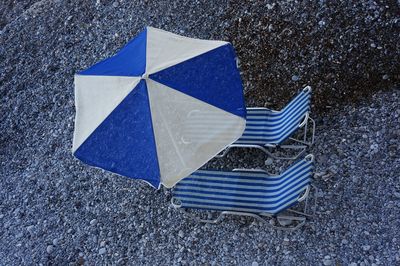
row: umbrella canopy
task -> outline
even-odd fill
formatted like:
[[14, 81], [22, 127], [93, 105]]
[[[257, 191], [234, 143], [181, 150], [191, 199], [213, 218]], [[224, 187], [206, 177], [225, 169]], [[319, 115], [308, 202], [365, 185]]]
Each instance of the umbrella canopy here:
[[143, 179], [158, 189], [162, 183], [165, 187], [172, 187], [181, 179], [191, 174], [226, 147], [238, 139], [244, 131], [246, 110], [244, 104], [243, 89], [232, 45], [226, 42], [202, 40], [184, 37], [151, 27], [147, 28], [133, 39], [116, 54], [75, 75], [75, 98], [76, 112], [73, 145], [73, 154], [83, 162], [127, 177]]

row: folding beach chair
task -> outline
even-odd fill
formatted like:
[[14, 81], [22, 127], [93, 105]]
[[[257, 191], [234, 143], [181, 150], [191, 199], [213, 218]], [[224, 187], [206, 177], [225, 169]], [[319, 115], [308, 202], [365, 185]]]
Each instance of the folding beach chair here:
[[[266, 173], [265, 171], [256, 169], [252, 170], [238, 169], [231, 171], [221, 171], [199, 170], [179, 182], [173, 191], [172, 206], [179, 209], [199, 222], [214, 223], [218, 223], [226, 214], [250, 216], [259, 220], [276, 229], [293, 230], [300, 228], [305, 222], [307, 216], [312, 216], [313, 212], [310, 215], [308, 203], [311, 187], [316, 188], [311, 185], [313, 173], [314, 161], [314, 156], [310, 154], [303, 159], [294, 164], [282, 174], [273, 176]], [[219, 216], [214, 219], [201, 219], [185, 209], [200, 209], [220, 212]], [[300, 212], [289, 208], [303, 201], [304, 209]], [[290, 226], [279, 225], [275, 225], [271, 222], [276, 220], [280, 221], [285, 220], [290, 222]], [[317, 198], [317, 193], [312, 193], [314, 198], [314, 204], [316, 204]]]
[[[274, 159], [288, 159], [293, 160], [299, 158], [314, 141], [315, 122], [309, 115], [310, 109], [311, 93], [312, 91], [310, 86], [307, 86], [284, 108], [280, 111], [277, 111], [265, 108], [247, 108], [246, 128], [241, 138], [231, 145], [216, 157], [222, 157], [226, 155], [230, 149], [235, 147], [242, 148], [256, 148], [262, 150]], [[278, 147], [284, 149], [292, 149], [301, 150], [294, 156], [276, 156], [270, 149]], [[300, 138], [291, 137], [299, 128], [303, 128]], [[287, 140], [294, 142], [294, 144], [287, 144]], [[309, 129], [309, 122], [312, 124]]]

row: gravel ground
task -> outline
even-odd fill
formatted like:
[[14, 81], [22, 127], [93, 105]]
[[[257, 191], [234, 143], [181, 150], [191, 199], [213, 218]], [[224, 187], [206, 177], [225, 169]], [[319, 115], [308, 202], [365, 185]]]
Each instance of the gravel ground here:
[[[237, 4], [223, 1], [209, 2], [186, 1], [181, 3], [138, 1], [134, 4], [121, 1], [23, 1], [17, 3], [6, 1], [0, 5], [1, 16], [0, 27], [0, 129], [0, 264], [133, 264], [239, 264], [243, 265], [274, 264], [324, 264], [391, 265], [400, 264], [400, 156], [399, 55], [399, 3], [395, 1], [365, 1], [357, 4], [347, 1], [337, 3], [284, 1], [266, 4], [255, 2]], [[317, 142], [313, 150], [317, 158], [318, 185], [322, 190], [317, 216], [299, 231], [291, 234], [271, 230], [247, 218], [232, 218], [217, 226], [197, 224], [185, 218], [169, 206], [170, 191], [163, 189], [155, 191], [143, 182], [120, 177], [83, 165], [71, 156], [74, 111], [73, 80], [74, 73], [113, 53], [146, 25], [150, 25], [194, 37], [230, 40], [235, 44], [240, 60], [248, 105], [271, 103], [279, 107], [303, 85], [310, 84], [315, 88], [314, 115], [317, 119]], [[255, 153], [234, 151], [224, 162], [212, 161], [210, 165], [223, 167], [244, 166], [263, 162], [263, 156]]]

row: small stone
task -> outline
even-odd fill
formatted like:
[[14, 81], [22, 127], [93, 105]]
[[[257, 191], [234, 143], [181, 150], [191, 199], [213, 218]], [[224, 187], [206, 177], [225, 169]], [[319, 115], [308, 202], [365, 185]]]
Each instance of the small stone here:
[[107, 244], [106, 243], [105, 241], [101, 241], [100, 244], [101, 247], [103, 247]]
[[252, 266], [258, 266], [259, 264], [255, 261], [253, 261], [252, 264]]
[[299, 76], [295, 75], [294, 75], [291, 77], [292, 81], [298, 81], [300, 79]]
[[268, 166], [272, 164], [273, 163], [273, 159], [270, 157], [266, 160], [265, 161], [265, 165]]
[[182, 230], [181, 229], [178, 233], [178, 236], [181, 238], [185, 237], [184, 236], [184, 234]]
[[323, 260], [323, 264], [326, 266], [332, 265], [333, 262], [332, 261], [330, 256], [328, 255], [326, 256], [325, 256]]
[[273, 25], [270, 24], [268, 27], [268, 31], [270, 32], [274, 29]]
[[328, 159], [326, 155], [321, 155], [320, 157], [319, 155], [318, 162], [322, 164], [326, 164], [328, 161]]
[[47, 253], [50, 254], [53, 252], [54, 248], [54, 246], [52, 245], [48, 245], [46, 249]]
[[90, 225], [94, 226], [95, 224], [96, 226], [97, 220], [98, 219], [94, 219], [90, 221]]
[[290, 243], [290, 241], [286, 236], [283, 241], [283, 245], [288, 246]]
[[369, 246], [371, 245], [363, 245], [362, 248], [364, 251], [369, 251], [371, 247]]
[[291, 225], [293, 221], [289, 219], [279, 218], [278, 217], [278, 221], [281, 226], [286, 226]]
[[78, 265], [85, 265], [85, 259], [82, 257], [78, 257]]
[[382, 76], [383, 81], [384, 80], [388, 80], [389, 79], [389, 75], [386, 74]]
[[106, 248], [102, 247], [104, 248], [100, 248], [98, 254], [101, 255], [105, 254], [106, 252]]
[[379, 147], [379, 145], [377, 144], [372, 144], [371, 146], [370, 144], [370, 149], [373, 150], [377, 150]]
[[56, 237], [55, 240], [54, 238], [52, 242], [55, 247], [58, 243], [58, 239]]
[[21, 232], [15, 235], [15, 236], [17, 239], [23, 237], [23, 233]]
[[27, 227], [27, 231], [32, 234], [34, 230], [34, 225], [31, 225]]

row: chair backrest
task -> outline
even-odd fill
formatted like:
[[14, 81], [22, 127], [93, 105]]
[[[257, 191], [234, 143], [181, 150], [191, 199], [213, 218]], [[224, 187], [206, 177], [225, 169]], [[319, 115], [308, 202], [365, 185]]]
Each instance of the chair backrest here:
[[272, 176], [261, 170], [220, 171], [200, 170], [185, 178], [178, 183], [174, 190], [174, 199], [180, 202], [181, 207], [186, 208], [206, 209], [213, 210], [276, 214], [296, 203], [299, 197], [306, 189], [309, 185], [312, 179], [313, 165], [313, 156], [309, 155], [304, 159], [299, 161], [292, 166], [280, 175]]
[[307, 117], [306, 117], [310, 109], [311, 93], [311, 87], [307, 86], [294, 98], [289, 103], [289, 104], [280, 111], [276, 111], [265, 108], [247, 108], [246, 128], [242, 136], [235, 144], [280, 144], [293, 134], [297, 130], [299, 126]]

